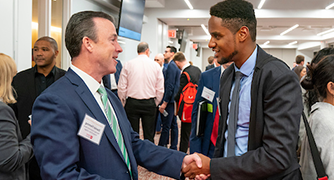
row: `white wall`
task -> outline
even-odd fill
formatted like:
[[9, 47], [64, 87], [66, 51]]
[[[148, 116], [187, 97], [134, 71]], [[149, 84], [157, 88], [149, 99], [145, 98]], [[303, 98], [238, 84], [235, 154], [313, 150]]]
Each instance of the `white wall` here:
[[2, 24], [0, 37], [1, 41], [0, 46], [0, 52], [4, 53], [12, 57], [16, 61], [18, 71], [20, 71], [31, 67], [31, 63], [32, 59], [31, 56], [31, 46], [32, 42], [31, 35], [32, 8], [32, 0], [26, 0], [22, 1], [16, 0], [0, 0], [0, 21]]
[[293, 63], [295, 62], [296, 53], [296, 49], [264, 49], [267, 53], [273, 55], [273, 56], [278, 58], [282, 60], [291, 68], [293, 67]]
[[203, 48], [202, 53], [202, 71], [205, 71], [205, 67], [209, 64], [207, 60], [209, 56], [213, 56], [214, 55], [214, 51], [213, 53], [212, 49], [208, 48]]

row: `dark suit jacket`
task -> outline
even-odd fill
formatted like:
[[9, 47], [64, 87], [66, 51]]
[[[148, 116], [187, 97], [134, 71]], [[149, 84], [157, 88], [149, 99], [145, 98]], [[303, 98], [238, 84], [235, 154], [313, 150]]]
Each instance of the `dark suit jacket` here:
[[[33, 107], [33, 112], [32, 117], [33, 123], [31, 135], [31, 140], [34, 147], [34, 152], [37, 160], [41, 167], [41, 174], [43, 179], [115, 179], [130, 180], [129, 173], [122, 154], [112, 131], [104, 114], [90, 91], [84, 82], [73, 70], [69, 69], [65, 76], [53, 84], [38, 97]], [[108, 97], [116, 115], [128, 153], [134, 180], [138, 179], [137, 165], [142, 166], [151, 171], [176, 178], [180, 178], [181, 165], [185, 154], [180, 152], [171, 150], [157, 146], [147, 140], [140, 140], [138, 134], [132, 130], [131, 125], [127, 117], [120, 100], [107, 88]], [[106, 126], [105, 127], [99, 145], [91, 142], [77, 135], [79, 129], [83, 122], [85, 115], [88, 115]]]
[[32, 146], [30, 142], [30, 136], [24, 139], [22, 139], [18, 123], [15, 116], [14, 112], [11, 108], [1, 101], [0, 102], [0, 162], [0, 180], [9, 180], [13, 179], [18, 180], [27, 180], [26, 173], [27, 169], [26, 168], [25, 163], [27, 163], [33, 155], [33, 150]]
[[[22, 134], [22, 137], [25, 138], [30, 132], [30, 126], [27, 121], [29, 120], [29, 115], [31, 115], [32, 111], [32, 107], [35, 100], [38, 95], [37, 93], [36, 95], [35, 78], [35, 74], [34, 70], [35, 66], [26, 70], [20, 72], [13, 78], [12, 85], [16, 92], [17, 96], [16, 101], [17, 99], [17, 103], [10, 105], [13, 109], [19, 122], [20, 129]], [[55, 81], [59, 79], [61, 77], [67, 72], [55, 66]]]
[[[207, 156], [210, 154], [213, 154], [213, 152], [209, 152], [210, 145], [211, 143], [210, 139], [211, 137], [214, 120], [217, 108], [217, 99], [219, 92], [219, 84], [221, 72], [221, 68], [220, 66], [204, 72], [201, 75], [193, 108], [192, 115], [192, 125], [190, 139], [190, 152], [191, 154], [195, 152], [201, 153]], [[205, 100], [213, 106], [213, 113], [208, 113], [205, 126], [204, 135], [201, 137], [197, 137], [196, 135], [197, 117], [199, 101], [200, 102], [202, 101]], [[204, 86], [205, 87], [215, 92], [214, 99], [213, 97], [213, 102], [210, 102], [201, 96], [203, 91]]]
[[178, 68], [173, 60], [171, 60], [166, 69], [164, 75], [165, 82], [164, 83], [164, 88], [165, 90], [162, 102], [173, 103], [174, 103], [174, 101], [175, 95], [176, 95], [180, 85], [180, 74], [181, 72], [179, 68]]
[[226, 121], [228, 114], [228, 107], [230, 92], [234, 75], [234, 66], [231, 66], [225, 70], [221, 79], [220, 84], [221, 110], [222, 114], [219, 124], [219, 131], [214, 157], [211, 162], [211, 175], [212, 179], [261, 179], [279, 180], [286, 179], [300, 179], [300, 175], [299, 166], [296, 155], [296, 150], [299, 126], [300, 118], [303, 106], [299, 81], [295, 75], [284, 62], [268, 54], [258, 46], [258, 51], [256, 63], [254, 70], [251, 91], [251, 104], [248, 141], [248, 152], [240, 156], [223, 158], [224, 146], [225, 139], [224, 134], [227, 127]]
[[213, 68], [215, 68], [214, 64], [210, 64], [206, 66], [205, 71], [209, 70]]
[[[118, 85], [119, 77], [122, 69], [122, 65], [120, 61], [119, 60], [115, 60], [118, 62], [116, 66], [116, 72], [114, 74], [116, 82], [116, 85]], [[107, 75], [103, 76], [102, 81], [103, 79], [103, 83], [105, 87], [111, 89], [110, 75]], [[116, 96], [118, 96], [117, 91], [118, 90], [114, 91], [112, 92], [114, 92]]]
[[[190, 81], [193, 83], [198, 85], [199, 80], [200, 78], [201, 72], [199, 68], [195, 66], [191, 65], [183, 69], [185, 70], [183, 71], [188, 73], [190, 77]], [[186, 75], [182, 73], [180, 77], [180, 85], [177, 93], [175, 97], [175, 100], [178, 104], [180, 97], [180, 95], [184, 87], [188, 84], [188, 80]]]

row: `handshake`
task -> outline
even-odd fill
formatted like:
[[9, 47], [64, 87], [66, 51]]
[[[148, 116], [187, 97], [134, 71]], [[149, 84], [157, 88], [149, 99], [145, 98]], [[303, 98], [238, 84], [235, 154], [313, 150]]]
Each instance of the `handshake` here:
[[209, 176], [210, 178], [210, 163], [211, 159], [210, 158], [199, 153], [193, 153], [195, 154], [188, 155], [184, 157], [182, 165], [182, 172], [184, 175], [184, 176], [189, 178], [190, 179], [203, 180], [208, 178]]

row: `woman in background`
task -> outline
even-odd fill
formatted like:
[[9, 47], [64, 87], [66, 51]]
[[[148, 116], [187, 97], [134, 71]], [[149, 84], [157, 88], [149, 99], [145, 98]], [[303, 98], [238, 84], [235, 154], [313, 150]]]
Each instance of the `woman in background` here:
[[294, 71], [298, 76], [300, 81], [302, 78], [303, 77], [306, 75], [306, 68], [303, 66], [297, 66], [294, 70]]
[[10, 57], [0, 52], [0, 180], [25, 180], [27, 176], [26, 172], [27, 172], [25, 165], [30, 159], [33, 155], [33, 150], [32, 146], [30, 142], [30, 134], [26, 139], [22, 140], [21, 133], [19, 127], [18, 122], [15, 116], [14, 112], [7, 104], [16, 102], [11, 85], [12, 80], [17, 71], [16, 66], [14, 60]]
[[[309, 67], [310, 73], [310, 81], [313, 85], [313, 87], [317, 93], [319, 102], [315, 103], [311, 108], [311, 114], [309, 120], [310, 127], [316, 143], [321, 158], [327, 175], [328, 175], [330, 180], [334, 180], [334, 155], [333, 151], [334, 147], [334, 70], [334, 55], [330, 55], [322, 59], [317, 65]], [[307, 137], [305, 136], [302, 142], [301, 149], [301, 154], [300, 161], [302, 174], [304, 179], [316, 179], [317, 175], [315, 169], [314, 164], [310, 150], [309, 143]]]

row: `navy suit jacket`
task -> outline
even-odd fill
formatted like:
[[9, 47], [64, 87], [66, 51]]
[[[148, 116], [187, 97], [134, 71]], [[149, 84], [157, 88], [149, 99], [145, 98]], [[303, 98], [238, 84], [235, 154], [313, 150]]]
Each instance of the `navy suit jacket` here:
[[176, 94], [177, 94], [180, 84], [180, 78], [181, 72], [179, 68], [178, 68], [173, 60], [171, 60], [166, 69], [164, 75], [165, 80], [164, 84], [165, 92], [163, 97], [162, 102], [174, 103], [174, 99]]
[[[190, 139], [190, 153], [198, 152], [208, 156], [209, 154], [213, 155], [213, 148], [211, 153], [209, 153], [211, 141], [210, 140], [215, 116], [217, 108], [217, 99], [219, 91], [219, 85], [221, 70], [221, 66], [214, 68], [204, 72], [201, 75], [193, 108], [192, 115], [192, 125]], [[204, 100], [213, 105], [213, 113], [208, 113], [205, 126], [204, 135], [201, 137], [197, 137], [196, 134], [197, 118], [198, 108], [199, 102], [203, 101]], [[213, 97], [213, 102], [210, 102], [201, 96], [203, 91], [204, 86], [205, 87], [215, 92], [214, 99]]]
[[[34, 151], [37, 161], [41, 168], [41, 175], [43, 179], [115, 179], [130, 180], [129, 172], [117, 142], [104, 114], [88, 88], [84, 82], [73, 70], [69, 69], [65, 76], [57, 81], [40, 95], [34, 103], [32, 116], [33, 124], [31, 134], [31, 140], [34, 147]], [[133, 175], [133, 179], [138, 179], [137, 165], [140, 165], [151, 171], [176, 178], [180, 178], [180, 173], [182, 161], [185, 154], [172, 150], [157, 146], [146, 140], [139, 139], [139, 135], [133, 131], [120, 101], [108, 88], [107, 91], [109, 100], [115, 112], [123, 137], [125, 145], [127, 149]], [[99, 146], [77, 135], [86, 114], [105, 125]]]
[[[118, 85], [119, 77], [122, 69], [122, 65], [120, 61], [119, 60], [115, 60], [118, 62], [116, 66], [116, 72], [114, 74], [116, 82], [116, 85]], [[111, 89], [110, 75], [109, 74], [104, 76], [103, 75], [102, 81], [103, 79], [103, 83], [105, 87]], [[117, 90], [113, 92], [117, 95], [115, 96], [118, 96], [117, 91]]]

